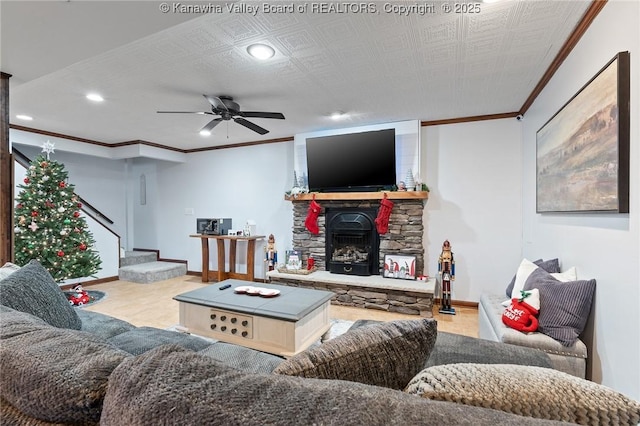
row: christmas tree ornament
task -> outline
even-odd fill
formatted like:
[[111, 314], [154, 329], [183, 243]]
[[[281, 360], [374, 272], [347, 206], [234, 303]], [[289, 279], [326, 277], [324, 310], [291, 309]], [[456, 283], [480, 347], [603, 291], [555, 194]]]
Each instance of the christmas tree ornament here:
[[62, 182], [59, 182], [58, 186], [61, 188], [65, 188], [66, 185], [64, 181], [60, 181]]
[[48, 165], [48, 163], [46, 162], [42, 162], [41, 165], [42, 168], [46, 168]]
[[84, 251], [85, 249], [86, 251], [87, 247], [84, 243], [82, 243], [79, 245], [79, 249]]
[[35, 232], [39, 227], [38, 226], [35, 222], [32, 221], [30, 225], [27, 227], [32, 230], [31, 231]]
[[77, 211], [76, 210], [73, 214], [74, 217], [76, 218], [80, 216], [80, 213]]
[[66, 226], [67, 225], [71, 223], [71, 220], [67, 218], [68, 219], [64, 219], [63, 222]]
[[308, 231], [315, 235], [319, 234], [319, 228], [317, 222], [319, 215], [321, 211], [321, 207], [315, 200], [315, 193], [313, 198], [309, 205], [307, 216], [305, 220], [305, 226]]
[[60, 231], [60, 235], [62, 236], [67, 235], [67, 231], [63, 229], [63, 230]]
[[38, 216], [38, 212], [36, 211], [32, 211], [31, 214], [32, 217], [36, 217]]
[[27, 177], [25, 177], [23, 181], [24, 181], [25, 184], [29, 184], [30, 183], [30, 179]]
[[59, 207], [57, 211], [61, 213], [63, 213], [66, 209], [63, 207]]
[[44, 175], [42, 179], [44, 183], [45, 182], [48, 181], [50, 179], [49, 176]]
[[24, 216], [19, 216], [19, 220], [18, 221], [20, 225], [24, 225], [26, 222], [26, 217]]
[[60, 257], [64, 257], [65, 254], [64, 251], [61, 250], [57, 252], [57, 256]]
[[387, 194], [384, 192], [384, 198], [381, 200], [380, 205], [376, 219], [374, 220], [378, 233], [382, 235], [388, 233], [388, 225], [391, 212], [394, 205], [392, 201], [387, 198]]

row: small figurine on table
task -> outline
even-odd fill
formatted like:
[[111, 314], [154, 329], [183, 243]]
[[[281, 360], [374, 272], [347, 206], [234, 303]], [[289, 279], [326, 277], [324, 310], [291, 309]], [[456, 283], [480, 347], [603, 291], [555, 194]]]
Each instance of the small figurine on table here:
[[438, 260], [438, 273], [441, 278], [441, 283], [442, 293], [440, 313], [450, 314], [455, 315], [455, 309], [451, 307], [451, 281], [455, 281], [455, 263], [449, 240], [445, 240], [442, 247], [442, 251]]
[[268, 238], [267, 245], [265, 249], [265, 260], [268, 265], [268, 271], [271, 271], [275, 269], [275, 265], [277, 265], [277, 251], [275, 243], [275, 238], [273, 234], [270, 234]]

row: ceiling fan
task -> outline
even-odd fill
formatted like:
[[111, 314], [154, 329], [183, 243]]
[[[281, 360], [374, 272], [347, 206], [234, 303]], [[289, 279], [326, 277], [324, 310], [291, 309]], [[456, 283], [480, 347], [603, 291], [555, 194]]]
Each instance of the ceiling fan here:
[[244, 117], [279, 119], [285, 119], [284, 114], [276, 112], [241, 111], [238, 103], [234, 102], [232, 97], [224, 95], [219, 96], [203, 95], [211, 105], [211, 111], [201, 111], [197, 112], [181, 111], [157, 111], [157, 113], [182, 113], [206, 115], [219, 115], [220, 117], [212, 120], [199, 131], [202, 132], [209, 132], [221, 122], [232, 120], [241, 125], [261, 135], [268, 133], [269, 131], [258, 125], [245, 119]]

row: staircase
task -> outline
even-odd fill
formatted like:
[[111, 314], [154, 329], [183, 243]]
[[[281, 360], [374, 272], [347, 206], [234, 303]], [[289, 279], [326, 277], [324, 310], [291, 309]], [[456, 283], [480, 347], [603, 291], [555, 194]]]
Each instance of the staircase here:
[[148, 284], [181, 276], [187, 274], [187, 268], [185, 263], [158, 261], [158, 256], [156, 252], [142, 251], [125, 251], [125, 257], [120, 258], [119, 279], [125, 281]]

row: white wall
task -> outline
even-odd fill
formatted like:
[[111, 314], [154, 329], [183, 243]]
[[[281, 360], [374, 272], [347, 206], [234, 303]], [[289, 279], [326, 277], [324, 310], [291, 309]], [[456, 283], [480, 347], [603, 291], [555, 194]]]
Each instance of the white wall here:
[[[527, 113], [524, 120], [524, 198], [524, 255], [529, 258], [560, 257], [563, 268], [577, 266], [578, 278], [596, 278], [597, 284], [592, 323], [588, 332], [592, 379], [640, 400], [640, 276], [639, 263], [640, 219], [638, 195], [640, 181], [639, 118], [640, 22], [640, 3], [633, 1], [609, 1], [587, 32]], [[535, 214], [535, 179], [536, 131], [618, 52], [628, 50], [631, 54], [631, 147], [630, 214]]]
[[[181, 164], [160, 162], [154, 163], [136, 161], [132, 167], [133, 208], [135, 212], [135, 246], [139, 248], [161, 249], [161, 257], [188, 260], [188, 270], [201, 271], [201, 247], [199, 239], [188, 237], [196, 232], [196, 218], [232, 218], [234, 229], [243, 229], [247, 220], [254, 220], [257, 225], [257, 233], [263, 235], [274, 234], [279, 253], [291, 248], [293, 217], [291, 202], [284, 200], [284, 193], [290, 189], [293, 178], [293, 141], [254, 146], [201, 152], [188, 155], [187, 162]], [[264, 278], [264, 265], [263, 261], [265, 240], [257, 242], [255, 268], [257, 278]], [[141, 172], [145, 174], [147, 186], [147, 205], [141, 206], [135, 193]], [[244, 272], [247, 263], [242, 248], [245, 243], [239, 242], [237, 264], [238, 272]], [[210, 268], [217, 269], [216, 244], [210, 243]], [[186, 214], [185, 209], [193, 209], [194, 215]]]
[[456, 279], [452, 286], [452, 300], [477, 301], [482, 292], [502, 294], [513, 276], [521, 260], [521, 178], [522, 174], [521, 153], [521, 125], [515, 118], [462, 124], [422, 127], [423, 176], [431, 191], [424, 212], [425, 234], [424, 238], [426, 271], [431, 276], [437, 276], [437, 261], [445, 239], [450, 240], [456, 264]]

